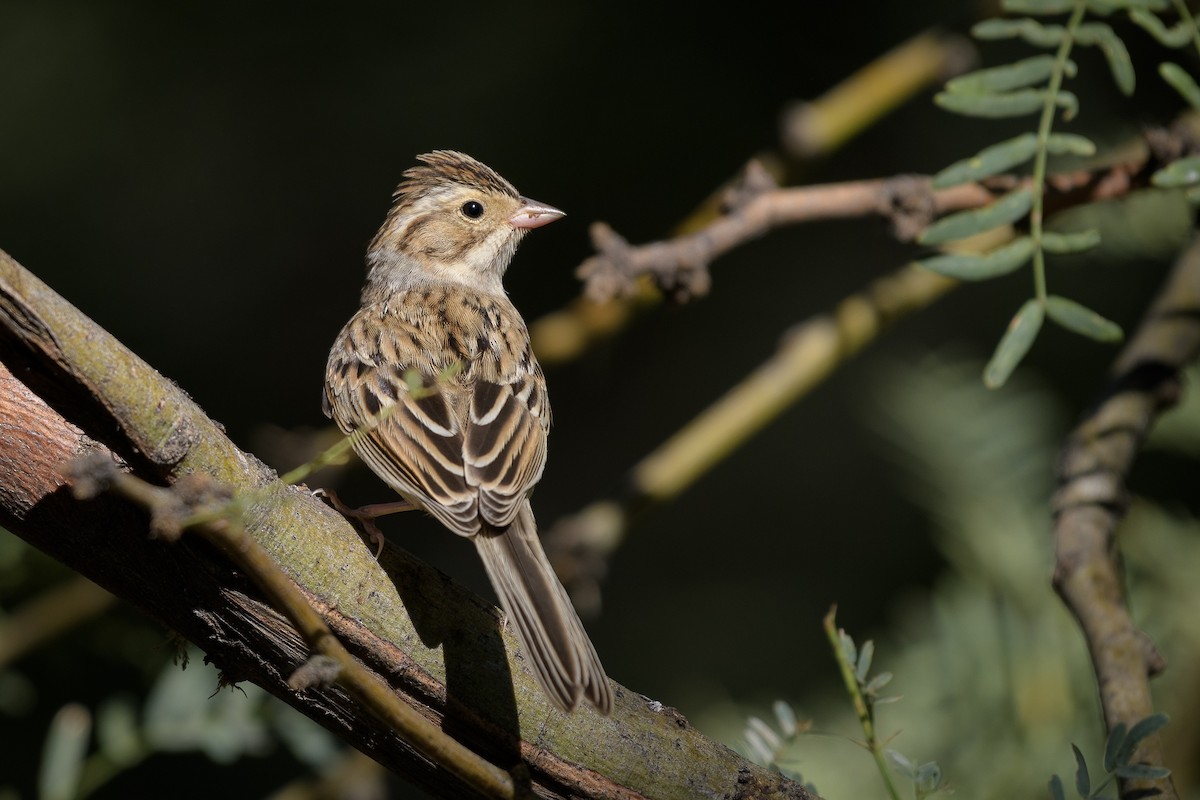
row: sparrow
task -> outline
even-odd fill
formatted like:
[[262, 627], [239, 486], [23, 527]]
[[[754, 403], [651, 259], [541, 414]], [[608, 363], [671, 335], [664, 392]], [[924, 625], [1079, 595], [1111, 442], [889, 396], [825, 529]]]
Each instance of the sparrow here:
[[551, 415], [543, 372], [532, 351], [526, 324], [502, 288], [502, 279], [518, 245], [527, 232], [565, 216], [559, 209], [528, 199], [491, 168], [461, 152], [440, 150], [418, 156], [419, 165], [408, 169], [395, 192], [393, 205], [367, 252], [368, 272], [360, 307], [338, 335], [327, 361], [323, 409], [352, 440], [357, 455], [409, 505], [426, 510], [449, 530], [472, 541], [536, 677], [555, 707], [570, 712], [584, 699], [604, 715], [612, 711], [612, 691], [594, 647], [542, 548], [529, 498], [544, 470]]

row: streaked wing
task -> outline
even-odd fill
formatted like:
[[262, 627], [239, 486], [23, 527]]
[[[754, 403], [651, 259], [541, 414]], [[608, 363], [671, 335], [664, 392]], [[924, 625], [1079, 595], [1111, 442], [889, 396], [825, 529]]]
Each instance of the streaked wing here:
[[541, 413], [545, 399], [539, 375], [525, 373], [512, 383], [500, 384], [480, 380], [475, 386], [469, 411], [469, 425], [464, 447], [465, 473], [468, 484], [479, 487], [479, 513], [484, 520], [495, 527], [505, 527], [512, 523], [528, 493], [541, 477], [546, 457], [546, 432]]
[[[344, 329], [345, 344], [329, 360], [326, 384], [326, 409], [345, 434], [361, 431], [354, 450], [381, 479], [406, 498], [421, 505], [455, 532], [467, 536], [478, 531], [477, 491], [466, 483], [462, 457], [463, 437], [450, 390], [440, 384], [425, 352], [410, 345], [416, 340], [401, 320], [391, 316], [385, 326], [365, 323], [361, 314]], [[408, 389], [407, 371], [418, 370], [423, 385], [415, 394]]]
[[[342, 346], [335, 347], [327, 368], [326, 409], [345, 433], [368, 427], [354, 449], [376, 474], [406, 498], [423, 506], [457, 534], [470, 535], [480, 530], [480, 520], [499, 528], [511, 524], [523, 500], [540, 477], [544, 466], [549, 415], [541, 372], [529, 349], [523, 324], [511, 306], [453, 289], [434, 299], [434, 308], [462, 309], [448, 326], [446, 315], [412, 317], [377, 307], [364, 309], [344, 328]], [[450, 378], [436, 376], [450, 365], [432, 362], [431, 353], [456, 354], [462, 369]], [[411, 393], [405, 378], [409, 369], [421, 374], [422, 387]]]

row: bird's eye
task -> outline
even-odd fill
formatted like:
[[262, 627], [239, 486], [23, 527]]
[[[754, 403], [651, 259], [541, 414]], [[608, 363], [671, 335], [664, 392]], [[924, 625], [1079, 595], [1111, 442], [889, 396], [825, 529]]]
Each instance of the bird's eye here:
[[474, 219], [480, 218], [484, 212], [484, 207], [479, 201], [471, 200], [463, 204], [461, 208], [462, 213], [469, 218]]

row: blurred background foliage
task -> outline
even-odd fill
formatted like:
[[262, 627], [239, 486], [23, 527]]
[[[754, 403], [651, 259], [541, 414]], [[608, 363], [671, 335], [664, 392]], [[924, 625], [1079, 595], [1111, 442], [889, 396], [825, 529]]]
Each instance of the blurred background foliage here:
[[[572, 271], [591, 251], [586, 226], [603, 219], [635, 243], [665, 236], [752, 155], [779, 150], [779, 116], [793, 101], [814, 98], [883, 52], [931, 26], [959, 32], [994, 8], [977, 3], [743, 4], [719, 14], [641, 3], [513, 4], [40, 2], [0, 0], [0, 246], [188, 391], [242, 445], [284, 470], [301, 458], [280, 433], [324, 430], [318, 395], [328, 344], [356, 306], [365, 245], [384, 216], [393, 187], [418, 152], [449, 146], [487, 161], [529, 195], [568, 210], [569, 217], [526, 240], [506, 283], [529, 320], [564, 306], [580, 292]], [[786, 698], [821, 731], [856, 735], [819, 623], [832, 603], [855, 639], [873, 638], [901, 702], [881, 709], [881, 730], [904, 729], [895, 746], [917, 761], [937, 759], [959, 791], [982, 797], [1041, 791], [1051, 772], [1070, 772], [1070, 741], [1093, 754], [1099, 746], [1097, 705], [1080, 638], [1049, 588], [1051, 462], [1065, 432], [1100, 384], [1114, 349], [1047, 329], [1007, 389], [989, 395], [979, 384], [980, 365], [1030, 286], [1022, 273], [960, 290], [898, 327], [676, 500], [644, 514], [611, 563], [601, 614], [588, 625], [614, 679], [681, 711], [703, 730], [737, 747], [746, 717]], [[169, 635], [130, 609], [96, 599], [96, 616], [0, 664], [0, 798], [30, 797], [82, 747], [93, 797], [210, 796], [217, 780], [234, 796], [304, 796], [314, 772], [344, 776], [361, 791], [407, 791], [344, 753], [251, 688], [223, 689], [196, 653], [183, 673]], [[549, 465], [534, 502], [542, 526], [620, 488], [628, 468], [772, 352], [783, 331], [919, 254], [871, 218], [784, 229], [718, 260], [711, 295], [682, 307], [657, 306], [622, 333], [548, 373], [556, 413]], [[1132, 476], [1141, 501], [1126, 531], [1137, 621], [1159, 640], [1171, 668], [1158, 684], [1181, 790], [1197, 756], [1195, 591], [1196, 415], [1182, 411]], [[1156, 192], [1094, 210], [1106, 241], [1101, 252], [1049, 267], [1054, 287], [1132, 330], [1192, 222], [1176, 201]], [[933, 85], [829, 157], [789, 166], [792, 181], [812, 183], [935, 171], [1029, 125], [960, 119], [932, 106]], [[1079, 53], [1081, 116], [1068, 128], [1113, 146], [1180, 113], [1181, 101], [1153, 72], [1162, 54], [1150, 37], [1120, 23], [1140, 80], [1132, 100], [1118, 94], [1099, 53]], [[807, 736], [795, 745], [800, 772], [828, 797], [874, 796], [879, 790], [867, 756], [839, 738]], [[12, 615], [74, 580], [64, 569], [0, 532], [0, 608]], [[490, 597], [485, 578], [469, 548], [424, 519], [388, 520], [390, 538]], [[384, 488], [360, 466], [335, 477], [348, 503], [383, 500]], [[1015, 43], [981, 45], [982, 64], [1004, 63], [1027, 51]]]

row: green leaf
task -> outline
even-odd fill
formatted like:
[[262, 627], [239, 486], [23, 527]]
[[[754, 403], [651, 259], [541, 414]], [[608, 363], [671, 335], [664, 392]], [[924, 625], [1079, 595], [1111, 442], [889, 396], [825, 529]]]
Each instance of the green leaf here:
[[[1041, 111], [1049, 94], [1043, 89], [1026, 88], [1005, 92], [974, 94], [976, 93], [943, 91], [934, 96], [935, 103], [947, 111], [964, 115], [986, 118], [1004, 118], [1031, 114]], [[1064, 109], [1064, 118], [1069, 120], [1075, 116], [1078, 110], [1078, 99], [1073, 93], [1060, 89], [1054, 97], [1054, 104]]]
[[964, 238], [1014, 222], [1028, 214], [1033, 202], [1033, 194], [1030, 189], [1024, 188], [1013, 191], [982, 208], [959, 212], [945, 217], [928, 226], [917, 238], [921, 244], [932, 246]]
[[915, 778], [916, 774], [916, 766], [909, 759], [899, 752], [888, 748], [885, 752], [885, 756], [895, 769], [902, 774], [910, 778]]
[[1040, 14], [1060, 14], [1070, 12], [1074, 6], [1074, 0], [1003, 0], [1002, 5], [1003, 10], [1009, 13]]
[[1130, 20], [1144, 29], [1165, 46], [1171, 48], [1180, 48], [1189, 44], [1192, 40], [1192, 28], [1187, 21], [1181, 21], [1169, 28], [1165, 24], [1158, 16], [1143, 9], [1135, 9], [1129, 13]]
[[874, 647], [873, 640], [868, 640], [861, 646], [855, 670], [856, 680], [861, 684], [865, 680], [870, 668], [874, 653]]
[[876, 695], [878, 691], [890, 683], [894, 676], [891, 672], [885, 672], [880, 673], [871, 679], [871, 680], [864, 688], [864, 693], [870, 695]]
[[77, 797], [92, 726], [91, 714], [81, 705], [72, 703], [64, 706], [52, 718], [43, 748], [42, 759], [38, 773], [38, 796], [44, 800], [72, 800]]
[[1099, 47], [1105, 56], [1118, 88], [1127, 96], [1133, 93], [1135, 86], [1135, 72], [1127, 48], [1108, 23], [1092, 22], [1078, 26], [1075, 36], [1076, 43]]
[[1021, 308], [1013, 318], [984, 371], [984, 384], [990, 388], [998, 388], [1004, 384], [1031, 347], [1043, 323], [1044, 311], [1040, 303], [1035, 299], [1029, 299]]
[[744, 731], [743, 735], [748, 750], [747, 755], [754, 762], [765, 766], [770, 764], [773, 760], [775, 755], [754, 729], [748, 728]]
[[[1052, 55], [1039, 55], [1007, 65], [975, 71], [949, 81], [945, 85], [946, 91], [953, 93], [978, 94], [1004, 92], [1027, 87], [1046, 81], [1052, 74], [1056, 60]], [[1076, 72], [1076, 65], [1068, 60], [1065, 65], [1067, 75], [1074, 76]]]
[[1179, 159], [1154, 173], [1151, 179], [1154, 186], [1162, 188], [1175, 188], [1189, 186], [1200, 181], [1200, 156], [1192, 156]]
[[984, 280], [1013, 272], [1027, 262], [1035, 249], [1031, 238], [1024, 236], [984, 254], [962, 253], [952, 253], [932, 257], [918, 262], [926, 268], [943, 275], [961, 280]]
[[772, 708], [778, 722], [781, 730], [786, 737], [790, 738], [796, 736], [799, 730], [799, 724], [794, 710], [789, 703], [782, 700], [776, 700], [773, 704]]
[[758, 717], [752, 716], [747, 719], [747, 736], [752, 732], [756, 734], [762, 741], [770, 749], [772, 753], [776, 752], [782, 747], [783, 742], [777, 733], [766, 723]]
[[1169, 0], [1087, 0], [1088, 9], [1098, 14], [1106, 15], [1119, 10], [1149, 10], [1162, 11], [1167, 9], [1170, 5]]
[[1127, 735], [1127, 741], [1132, 741], [1134, 745], [1138, 744], [1144, 739], [1162, 729], [1171, 721], [1167, 714], [1159, 712], [1149, 716], [1141, 720], [1130, 729]]
[[96, 715], [96, 739], [99, 751], [112, 764], [122, 766], [132, 764], [147, 754], [138, 731], [137, 714], [132, 702], [128, 698], [118, 697], [104, 702], [99, 708]]
[[1078, 747], [1073, 744], [1071, 745], [1077, 765], [1075, 779], [1076, 790], [1080, 797], [1087, 798], [1091, 792], [1091, 784], [1085, 759]]
[[839, 635], [842, 647], [843, 654], [847, 662], [851, 665], [857, 664], [857, 648], [851, 636], [843, 631], [839, 630]]
[[1071, 233], [1060, 233], [1048, 231], [1043, 231], [1041, 240], [1043, 250], [1048, 253], [1055, 254], [1071, 254], [1081, 252], [1097, 246], [1101, 241], [1101, 235], [1098, 229], [1091, 228], [1082, 231]]
[[1052, 133], [1047, 137], [1046, 146], [1047, 151], [1054, 155], [1070, 155], [1088, 157], [1094, 155], [1096, 151], [1096, 145], [1090, 139], [1076, 134], [1064, 133]]
[[1165, 62], [1159, 66], [1159, 73], [1167, 83], [1177, 90], [1189, 104], [1194, 109], [1200, 110], [1200, 88], [1192, 77], [1181, 67], [1171, 62]]
[[934, 176], [932, 183], [934, 189], [945, 188], [971, 181], [975, 181], [1004, 172], [1030, 159], [1036, 151], [1036, 136], [1032, 133], [1026, 133], [986, 148], [970, 158], [958, 161], [942, 170]]
[[1074, 93], [1064, 90], [1060, 90], [1055, 97], [1055, 104], [1063, 109], [1062, 117], [1064, 121], [1069, 121], [1077, 115], [1079, 106], [1078, 99]]
[[1117, 777], [1128, 779], [1151, 780], [1159, 780], [1164, 779], [1170, 776], [1171, 772], [1168, 768], [1157, 766], [1142, 764], [1131, 764], [1117, 767], [1113, 772]]
[[1145, 718], [1134, 724], [1127, 733], [1118, 751], [1115, 762], [1118, 767], [1128, 764], [1134, 752], [1142, 741], [1168, 724], [1169, 718], [1166, 714], [1156, 713]]
[[1020, 38], [1032, 45], [1040, 47], [1057, 47], [1061, 42], [1065, 34], [1065, 28], [1059, 25], [1043, 25], [1029, 18], [1011, 20], [1007, 19], [994, 18], [981, 21], [972, 27], [971, 32], [974, 37], [983, 40], [994, 40], [1012, 38]]
[[919, 767], [916, 772], [916, 782], [923, 795], [934, 792], [940, 786], [943, 776], [941, 767], [935, 762], [927, 762]]
[[1056, 773], [1050, 780], [1048, 786], [1052, 800], [1066, 800], [1065, 793], [1061, 778]]
[[1041, 110], [1044, 104], [1045, 92], [1041, 90], [1025, 89], [997, 95], [973, 95], [942, 92], [935, 95], [934, 100], [936, 104], [948, 111], [968, 116], [987, 118], [1004, 118], [1032, 114]]
[[1117, 765], [1117, 760], [1120, 750], [1125, 738], [1127, 729], [1125, 723], [1119, 722], [1114, 727], [1107, 738], [1103, 758], [1103, 766], [1106, 772], [1112, 772]]
[[1046, 312], [1050, 318], [1063, 327], [1076, 333], [1101, 342], [1120, 342], [1123, 338], [1122, 329], [1116, 324], [1076, 302], [1063, 297], [1052, 295], [1046, 298]]

